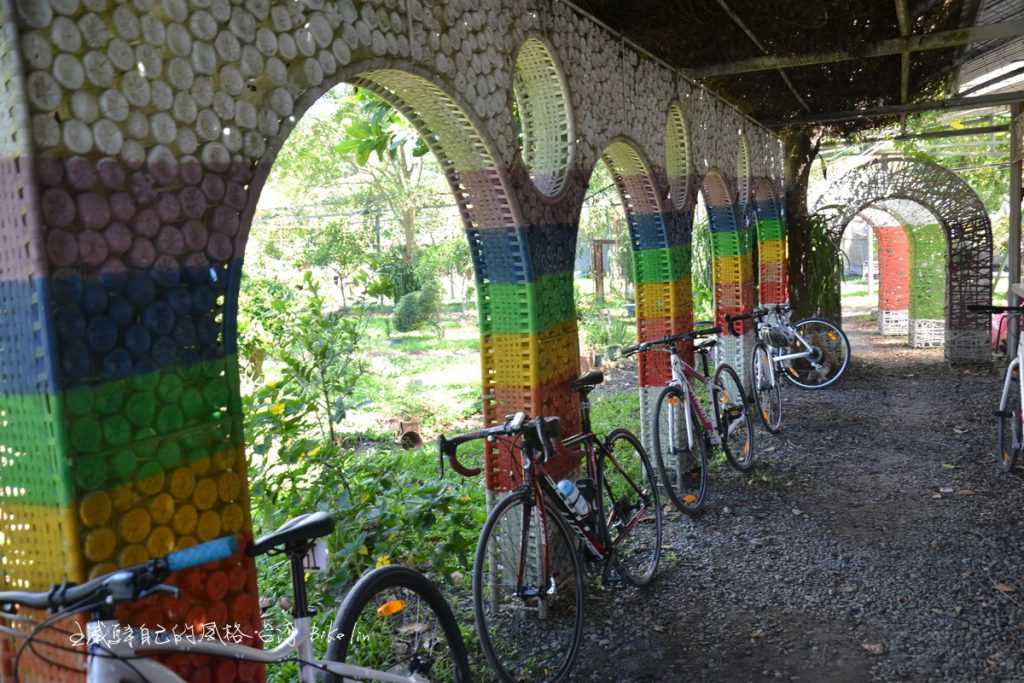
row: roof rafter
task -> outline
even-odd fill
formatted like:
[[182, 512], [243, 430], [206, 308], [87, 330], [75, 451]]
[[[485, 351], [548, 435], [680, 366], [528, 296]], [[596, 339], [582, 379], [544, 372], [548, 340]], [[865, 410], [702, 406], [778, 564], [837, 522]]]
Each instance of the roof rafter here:
[[972, 109], [980, 109], [985, 107], [1006, 105], [1024, 101], [1024, 91], [1017, 92], [917, 102], [909, 104], [885, 106], [873, 108], [817, 114], [811, 116], [765, 123], [766, 127], [777, 129], [820, 125], [860, 119], [870, 119], [929, 111]]
[[957, 47], [974, 43], [1020, 37], [1024, 32], [1024, 19], [965, 28], [889, 39], [865, 46], [864, 50], [856, 52], [837, 51], [784, 57], [767, 56], [688, 70], [690, 76], [697, 79], [718, 78], [760, 71], [786, 69], [856, 60]]
[[[730, 8], [725, 0], [717, 0], [720, 6], [732, 20], [747, 36], [755, 46], [765, 54], [769, 54], [768, 50], [735, 12]], [[805, 100], [796, 89], [791, 80], [783, 69], [777, 69], [778, 73], [794, 97], [805, 111], [810, 112], [810, 107]]]
[[[910, 62], [911, 58], [909, 49], [905, 49], [901, 54], [901, 72], [900, 103], [905, 104], [909, 100]], [[911, 27], [908, 6], [908, 0], [895, 0], [896, 11], [901, 37], [906, 38], [911, 35]]]

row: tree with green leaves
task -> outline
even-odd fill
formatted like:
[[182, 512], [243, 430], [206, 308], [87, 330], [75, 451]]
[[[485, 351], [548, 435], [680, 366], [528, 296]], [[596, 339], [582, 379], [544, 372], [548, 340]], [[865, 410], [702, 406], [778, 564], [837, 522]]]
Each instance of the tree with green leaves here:
[[[426, 157], [429, 149], [416, 130], [386, 102], [367, 90], [359, 89], [352, 92], [332, 90], [324, 107], [334, 107], [327, 115], [313, 117], [308, 124], [298, 126], [274, 163], [274, 180], [289, 188], [295, 196], [308, 197], [312, 194], [329, 194], [337, 199], [340, 180], [351, 179], [356, 189], [343, 195], [341, 205], [369, 217], [386, 215], [385, 225], [398, 225], [405, 259], [410, 262], [415, 258], [418, 226], [420, 219], [428, 210], [452, 202], [445, 181], [436, 164]], [[356, 229], [365, 232], [365, 225], [359, 224]]]

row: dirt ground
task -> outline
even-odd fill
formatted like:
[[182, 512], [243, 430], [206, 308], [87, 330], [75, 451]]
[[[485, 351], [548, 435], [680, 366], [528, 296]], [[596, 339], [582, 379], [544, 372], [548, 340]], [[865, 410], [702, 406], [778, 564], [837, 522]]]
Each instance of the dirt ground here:
[[613, 588], [588, 594], [585, 641], [572, 681], [728, 681], [1003, 680], [1024, 681], [1024, 549], [1021, 520], [1024, 489], [1019, 473], [1003, 474], [996, 465], [993, 409], [1000, 383], [996, 370], [948, 368], [940, 350], [910, 350], [902, 340], [876, 336], [867, 321], [847, 324], [855, 356], [847, 375], [834, 387], [818, 393], [784, 388], [784, 429], [777, 437], [758, 431], [760, 462], [751, 476], [725, 469], [714, 471], [709, 509], [697, 519], [668, 515], [664, 562], [654, 583], [645, 589]]

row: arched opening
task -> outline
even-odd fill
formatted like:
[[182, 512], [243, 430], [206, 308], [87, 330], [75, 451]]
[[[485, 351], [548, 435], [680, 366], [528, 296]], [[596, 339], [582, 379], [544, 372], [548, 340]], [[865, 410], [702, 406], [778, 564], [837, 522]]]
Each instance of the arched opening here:
[[884, 208], [897, 201], [900, 208], [906, 202], [921, 209], [941, 226], [947, 242], [945, 304], [946, 317], [945, 358], [952, 362], [989, 362], [991, 358], [990, 343], [990, 322], [987, 316], [969, 311], [969, 305], [990, 305], [992, 298], [992, 233], [990, 220], [983, 204], [971, 188], [953, 172], [935, 164], [909, 159], [880, 159], [854, 169], [833, 183], [818, 201], [818, 208], [834, 205], [843, 207], [829, 217], [829, 228], [832, 241], [837, 253], [839, 241], [847, 225], [867, 207], [879, 205]]
[[694, 181], [690, 156], [690, 139], [688, 126], [682, 108], [678, 102], [673, 102], [669, 109], [666, 125], [666, 171], [668, 178], [672, 206], [679, 212], [690, 212], [693, 202], [693, 191], [691, 187]]
[[[254, 531], [264, 532], [311, 507], [330, 510], [337, 519], [331, 547], [356, 549], [335, 567], [331, 581], [351, 582], [382, 557], [407, 565], [433, 564], [441, 577], [470, 569], [466, 547], [448, 549], [450, 514], [475, 516], [486, 510], [484, 487], [451, 472], [443, 485], [455, 494], [442, 509], [426, 510], [419, 502], [438, 494], [435, 435], [478, 428], [481, 423], [481, 337], [478, 324], [473, 266], [459, 204], [454, 200], [441, 160], [427, 148], [443, 139], [433, 130], [419, 129], [378, 96], [381, 86], [355, 88], [344, 82], [325, 93], [298, 117], [278, 153], [261, 195], [247, 239], [245, 266], [238, 293], [240, 386], [250, 460]], [[276, 599], [276, 584], [268, 571], [263, 594]], [[284, 615], [273, 606], [263, 614], [277, 625]], [[314, 596], [331, 589], [325, 582], [310, 581]], [[437, 524], [420, 526], [428, 513]]]
[[513, 86], [518, 124], [521, 132], [521, 156], [538, 191], [549, 197], [558, 196], [564, 187], [567, 171], [572, 159], [575, 140], [573, 121], [568, 102], [563, 76], [549, 49], [542, 40], [531, 36], [522, 44], [516, 58]]
[[[628, 228], [635, 293], [636, 337], [640, 340], [655, 339], [690, 329], [692, 303], [688, 283], [689, 253], [688, 246], [680, 241], [681, 230], [669, 221], [649, 165], [636, 145], [624, 139], [617, 139], [604, 150], [602, 159], [610, 172], [622, 203]], [[659, 389], [671, 376], [667, 354], [640, 354], [638, 372], [641, 401], [641, 431], [646, 440], [648, 419]]]
[[[842, 302], [845, 320], [861, 329], [876, 328], [882, 336], [898, 337], [900, 343], [915, 349], [938, 348], [944, 346], [946, 325], [946, 283], [948, 246], [944, 232], [936, 217], [926, 208], [909, 200], [885, 200], [865, 209], [851, 224], [843, 236], [849, 256], [847, 270], [855, 270], [850, 266], [863, 264], [860, 269], [864, 273], [856, 280], [844, 279]], [[865, 228], [865, 234], [852, 241], [846, 237], [860, 222]], [[869, 239], [876, 245], [869, 250], [857, 243], [867, 244]], [[873, 272], [878, 274], [874, 287], [868, 278]], [[878, 254], [873, 264], [864, 255]]]
[[751, 174], [749, 142], [746, 134], [740, 129], [736, 172], [737, 194], [737, 212], [740, 217], [746, 216], [748, 207], [750, 203], [754, 183]]

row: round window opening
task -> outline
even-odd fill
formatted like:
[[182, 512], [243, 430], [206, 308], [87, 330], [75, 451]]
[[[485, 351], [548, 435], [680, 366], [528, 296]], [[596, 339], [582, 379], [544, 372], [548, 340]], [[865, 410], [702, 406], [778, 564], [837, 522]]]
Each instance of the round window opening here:
[[669, 182], [672, 205], [679, 211], [686, 210], [689, 198], [690, 169], [689, 160], [689, 138], [686, 121], [681, 108], [678, 103], [673, 103], [669, 110], [666, 131], [666, 168]]
[[574, 132], [562, 75], [546, 45], [537, 38], [529, 38], [523, 44], [516, 59], [514, 83], [515, 117], [521, 139], [522, 157], [530, 176], [538, 190], [546, 196], [555, 197], [563, 190], [573, 148]]
[[749, 145], [746, 136], [741, 132], [738, 158], [737, 163], [737, 177], [738, 201], [742, 216], [745, 211], [749, 202], [749, 197], [751, 189], [751, 181]]

